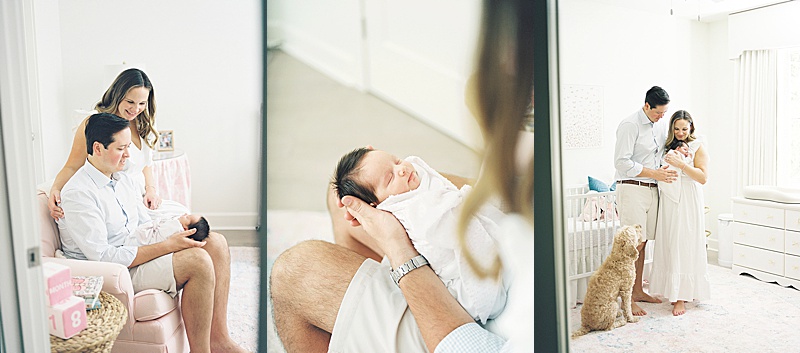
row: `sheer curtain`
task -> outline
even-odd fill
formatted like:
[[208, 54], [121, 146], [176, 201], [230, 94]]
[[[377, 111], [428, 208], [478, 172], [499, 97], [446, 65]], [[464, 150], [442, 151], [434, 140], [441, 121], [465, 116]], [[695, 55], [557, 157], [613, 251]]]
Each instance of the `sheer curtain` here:
[[734, 113], [738, 123], [737, 130], [737, 139], [731, 143], [736, 147], [736, 170], [735, 195], [741, 195], [745, 186], [758, 184], [775, 185], [776, 181], [776, 165], [777, 149], [776, 145], [777, 129], [777, 53], [773, 50], [756, 50], [754, 51], [744, 51], [736, 61], [738, 65], [735, 75], [735, 105]]

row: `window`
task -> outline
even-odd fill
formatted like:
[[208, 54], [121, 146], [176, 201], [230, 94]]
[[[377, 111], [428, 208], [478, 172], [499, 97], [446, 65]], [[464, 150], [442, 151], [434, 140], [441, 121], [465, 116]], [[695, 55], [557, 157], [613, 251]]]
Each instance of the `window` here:
[[778, 76], [777, 83], [778, 87], [777, 108], [777, 183], [780, 186], [800, 188], [800, 137], [800, 88], [800, 46], [779, 50], [777, 72]]

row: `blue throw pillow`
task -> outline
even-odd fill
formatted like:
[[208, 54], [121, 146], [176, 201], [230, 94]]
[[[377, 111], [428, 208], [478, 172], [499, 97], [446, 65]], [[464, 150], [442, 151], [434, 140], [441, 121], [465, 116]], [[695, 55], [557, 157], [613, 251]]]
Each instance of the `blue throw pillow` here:
[[600, 180], [592, 177], [588, 175], [588, 183], [589, 189], [594, 191], [601, 192], [614, 191], [616, 188], [616, 181], [609, 187], [607, 184]]

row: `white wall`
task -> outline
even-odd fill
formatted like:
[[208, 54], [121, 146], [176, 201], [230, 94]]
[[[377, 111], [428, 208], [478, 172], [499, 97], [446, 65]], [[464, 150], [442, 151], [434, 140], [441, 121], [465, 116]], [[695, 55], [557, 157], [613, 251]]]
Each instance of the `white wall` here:
[[[256, 224], [260, 145], [260, 110], [263, 99], [262, 90], [261, 3], [255, 0], [230, 2], [204, 1], [163, 1], [151, 0], [131, 2], [92, 0], [64, 0], [58, 1], [40, 0], [44, 4], [58, 7], [58, 18], [52, 24], [60, 34], [59, 38], [39, 38], [52, 46], [60, 46], [62, 86], [49, 93], [54, 99], [43, 104], [51, 114], [42, 116], [43, 136], [60, 136], [46, 139], [43, 151], [59, 156], [47, 160], [48, 177], [53, 177], [66, 158], [67, 153], [61, 140], [72, 141], [73, 127], [82, 116], [74, 114], [73, 109], [92, 109], [112, 80], [107, 71], [123, 63], [143, 65], [154, 86], [157, 102], [157, 128], [164, 130], [174, 130], [176, 147], [185, 151], [190, 161], [192, 176], [192, 211], [205, 215], [216, 229], [235, 228], [253, 228]], [[40, 78], [44, 85], [59, 86], [57, 69], [50, 75]], [[60, 92], [63, 103], [59, 103], [56, 91]]]
[[603, 112], [602, 143], [599, 148], [563, 149], [563, 176], [565, 185], [587, 183], [587, 174], [611, 183], [614, 177], [613, 155], [616, 129], [620, 121], [643, 107], [646, 90], [655, 85], [661, 86], [669, 93], [671, 100], [668, 113], [660, 123], [665, 123], [673, 111], [682, 109], [690, 111], [700, 125], [706, 120], [707, 73], [704, 47], [706, 35], [703, 24], [667, 15], [658, 15], [639, 10], [582, 0], [559, 1], [559, 43], [560, 85], [591, 85], [603, 87]]
[[470, 147], [478, 148], [482, 142], [477, 124], [466, 107], [464, 94], [466, 82], [472, 71], [474, 51], [480, 20], [480, 1], [449, 0], [433, 2], [418, 0], [400, 2], [384, 0], [349, 0], [337, 2], [318, 0], [268, 0], [267, 25], [270, 39], [282, 40], [282, 50], [345, 85], [371, 93]]
[[646, 90], [653, 85], [659, 85], [667, 90], [672, 100], [667, 114], [661, 123], [667, 122], [673, 112], [683, 109], [692, 113], [699, 134], [704, 137], [711, 160], [709, 166], [709, 181], [704, 188], [706, 205], [711, 208], [706, 217], [706, 228], [712, 232], [709, 244], [710, 249], [717, 249], [717, 215], [730, 212], [730, 200], [732, 196], [733, 152], [731, 145], [736, 121], [732, 121], [733, 63], [727, 59], [727, 20], [703, 23], [678, 17], [580, 0], [559, 1], [560, 80], [561, 86], [572, 84], [602, 86], [604, 97], [602, 146], [596, 149], [563, 149], [564, 185], [586, 183], [587, 174], [611, 183], [614, 178], [613, 158], [616, 128], [620, 120], [642, 107]]

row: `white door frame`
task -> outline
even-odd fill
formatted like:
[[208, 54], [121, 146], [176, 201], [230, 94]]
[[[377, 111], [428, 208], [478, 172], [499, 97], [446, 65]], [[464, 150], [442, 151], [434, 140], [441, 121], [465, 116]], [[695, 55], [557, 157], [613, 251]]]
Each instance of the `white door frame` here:
[[39, 225], [35, 216], [35, 185], [33, 135], [32, 121], [39, 121], [38, 92], [33, 24], [33, 4], [31, 0], [0, 1], [0, 323], [2, 327], [2, 350], [10, 352], [46, 352], [50, 351], [44, 296], [45, 291], [40, 261], [39, 247], [41, 240]]

